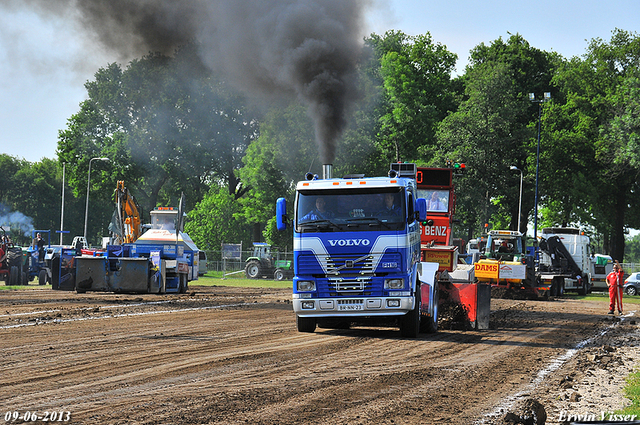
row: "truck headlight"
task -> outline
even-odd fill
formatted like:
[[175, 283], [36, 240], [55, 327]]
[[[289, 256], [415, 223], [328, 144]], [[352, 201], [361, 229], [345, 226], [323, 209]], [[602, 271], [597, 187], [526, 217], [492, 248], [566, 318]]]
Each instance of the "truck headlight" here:
[[301, 280], [297, 281], [297, 291], [300, 292], [304, 292], [315, 291], [316, 289], [316, 285], [315, 281], [306, 281]]
[[301, 304], [302, 309], [314, 309], [314, 301], [303, 301]]
[[404, 287], [404, 279], [402, 278], [397, 278], [393, 279], [386, 279], [384, 282], [384, 289], [390, 290], [397, 289], [403, 289]]

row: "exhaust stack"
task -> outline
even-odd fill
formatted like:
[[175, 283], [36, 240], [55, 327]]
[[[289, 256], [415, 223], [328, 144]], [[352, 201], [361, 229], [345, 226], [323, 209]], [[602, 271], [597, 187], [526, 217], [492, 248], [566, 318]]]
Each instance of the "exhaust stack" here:
[[331, 179], [332, 177], [332, 164], [324, 164], [323, 167], [323, 179]]

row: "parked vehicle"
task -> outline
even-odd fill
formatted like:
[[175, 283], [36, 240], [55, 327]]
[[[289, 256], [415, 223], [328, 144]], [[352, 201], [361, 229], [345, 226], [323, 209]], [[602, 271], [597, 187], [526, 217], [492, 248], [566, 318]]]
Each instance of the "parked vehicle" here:
[[635, 272], [628, 276], [624, 283], [624, 291], [627, 295], [634, 296], [640, 294], [640, 272]]
[[207, 257], [205, 251], [199, 251], [198, 273], [198, 276], [204, 276], [205, 274], [208, 270], [208, 262]]
[[536, 271], [541, 283], [551, 285], [551, 295], [556, 296], [562, 295], [566, 291], [577, 291], [581, 296], [591, 292], [591, 262], [590, 239], [578, 228], [559, 228], [544, 228], [540, 242], [540, 260]]

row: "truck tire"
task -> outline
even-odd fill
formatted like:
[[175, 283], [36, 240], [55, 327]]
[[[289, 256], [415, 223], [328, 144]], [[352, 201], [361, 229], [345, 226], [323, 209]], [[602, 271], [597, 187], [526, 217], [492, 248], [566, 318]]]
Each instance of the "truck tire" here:
[[262, 275], [262, 269], [259, 261], [255, 260], [251, 260], [246, 264], [245, 271], [246, 277], [252, 279], [256, 279], [261, 277]]
[[438, 317], [439, 297], [439, 293], [436, 281], [435, 286], [436, 288], [434, 292], [433, 302], [434, 302], [433, 314], [431, 317], [423, 316], [420, 323], [420, 331], [427, 333], [436, 333], [438, 328]]
[[39, 285], [46, 285], [47, 281], [47, 274], [46, 270], [40, 270], [39, 273], [38, 278], [39, 276]]
[[419, 286], [415, 292], [415, 304], [414, 309], [409, 312], [404, 316], [400, 320], [400, 330], [401, 336], [409, 338], [417, 338], [419, 334], [421, 325], [420, 323], [421, 319], [421, 291]]
[[315, 331], [316, 325], [316, 319], [314, 318], [310, 318], [297, 316], [297, 328], [299, 332], [312, 333]]

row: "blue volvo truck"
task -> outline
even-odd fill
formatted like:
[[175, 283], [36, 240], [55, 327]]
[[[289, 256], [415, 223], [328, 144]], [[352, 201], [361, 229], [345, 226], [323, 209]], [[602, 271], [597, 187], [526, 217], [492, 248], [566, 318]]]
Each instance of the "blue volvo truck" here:
[[436, 276], [439, 264], [420, 262], [420, 225], [426, 218], [426, 200], [416, 198], [415, 164], [393, 164], [387, 177], [366, 178], [362, 175], [349, 175], [342, 178], [332, 178], [330, 166], [325, 165], [322, 180], [316, 175], [307, 174], [306, 180], [297, 183], [293, 214], [288, 216], [285, 198], [278, 199], [276, 205], [278, 229], [283, 230], [289, 225], [293, 226], [294, 266], [293, 289], [293, 307], [296, 315], [298, 332], [314, 332], [317, 327], [346, 328], [354, 324], [399, 326], [402, 336], [416, 338], [421, 331], [433, 332], [437, 329], [438, 290]]

